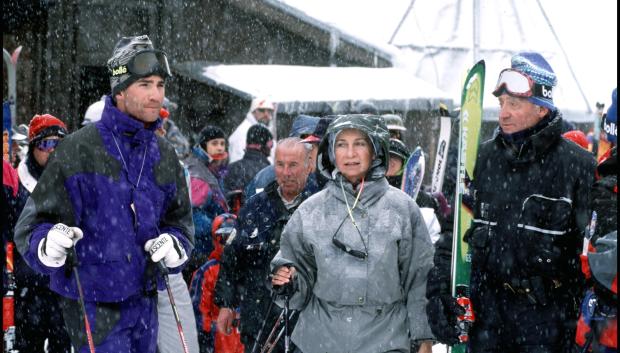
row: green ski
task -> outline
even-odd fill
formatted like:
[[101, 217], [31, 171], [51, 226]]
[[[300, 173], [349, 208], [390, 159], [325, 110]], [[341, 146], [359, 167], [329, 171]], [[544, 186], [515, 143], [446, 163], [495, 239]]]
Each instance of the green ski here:
[[[459, 138], [457, 183], [454, 212], [454, 234], [453, 238], [451, 276], [452, 280], [452, 293], [462, 305], [466, 305], [466, 312], [471, 313], [468, 300], [469, 296], [469, 287], [471, 267], [471, 258], [467, 243], [463, 242], [463, 237], [473, 219], [473, 198], [469, 188], [473, 174], [479, 142], [479, 137], [482, 119], [482, 108], [484, 88], [485, 66], [484, 60], [479, 60], [469, 71], [463, 87], [461, 99], [460, 128]], [[459, 324], [461, 331], [461, 344], [456, 345], [451, 348], [451, 352], [462, 353], [466, 351], [467, 332], [472, 316], [467, 314], [459, 319]]]

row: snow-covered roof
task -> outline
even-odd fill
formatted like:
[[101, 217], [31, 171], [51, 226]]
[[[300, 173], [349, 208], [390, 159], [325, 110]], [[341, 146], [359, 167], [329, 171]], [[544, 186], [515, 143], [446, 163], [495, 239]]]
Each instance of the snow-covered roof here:
[[405, 111], [437, 109], [440, 101], [452, 107], [452, 101], [448, 94], [416, 77], [409, 71], [398, 68], [335, 67], [298, 66], [290, 65], [210, 65], [206, 63], [192, 62], [173, 65], [175, 71], [194, 79], [233, 93], [247, 99], [260, 96], [269, 97], [278, 103], [278, 111], [288, 113], [318, 110], [320, 105], [327, 103], [337, 112], [349, 110], [361, 101], [371, 102], [380, 110], [392, 109]]

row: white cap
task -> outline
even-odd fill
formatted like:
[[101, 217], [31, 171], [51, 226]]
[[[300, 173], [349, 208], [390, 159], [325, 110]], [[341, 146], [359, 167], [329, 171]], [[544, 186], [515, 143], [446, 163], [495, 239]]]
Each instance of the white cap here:
[[252, 112], [257, 109], [264, 109], [275, 110], [276, 108], [276, 103], [269, 99], [264, 97], [258, 97], [253, 99], [251, 103], [250, 112]]
[[84, 120], [81, 125], [85, 125], [89, 124], [94, 123], [100, 120], [102, 115], [105, 103], [105, 101], [103, 100], [99, 100], [88, 107], [85, 114]]

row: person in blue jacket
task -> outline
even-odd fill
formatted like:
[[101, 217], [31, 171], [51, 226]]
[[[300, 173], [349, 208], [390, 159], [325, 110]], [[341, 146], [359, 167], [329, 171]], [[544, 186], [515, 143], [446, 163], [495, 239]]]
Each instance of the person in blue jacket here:
[[[15, 241], [18, 250], [33, 269], [50, 276], [50, 289], [61, 296], [60, 303], [68, 333], [77, 352], [89, 352], [83, 313], [77, 299], [83, 296], [91, 333], [97, 353], [139, 352], [156, 353], [157, 315], [157, 287], [164, 289], [156, 264], [161, 263], [172, 273], [179, 273], [192, 250], [194, 231], [188, 189], [182, 168], [171, 145], [155, 134], [160, 110], [164, 99], [166, 79], [171, 76], [165, 52], [155, 49], [147, 35], [132, 37], [123, 37], [116, 45], [107, 65], [110, 73], [111, 95], [106, 97], [101, 120], [68, 135], [56, 149], [27, 202], [16, 226]], [[78, 272], [82, 290], [79, 294], [75, 272]]]

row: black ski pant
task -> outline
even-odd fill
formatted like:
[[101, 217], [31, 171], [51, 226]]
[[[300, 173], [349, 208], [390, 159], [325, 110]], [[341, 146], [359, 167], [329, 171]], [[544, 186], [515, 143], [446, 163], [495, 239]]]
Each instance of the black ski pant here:
[[59, 296], [48, 288], [43, 286], [22, 286], [15, 292], [15, 313], [16, 335], [16, 347], [19, 352], [44, 352], [44, 342], [48, 339], [48, 351], [56, 353], [70, 353], [71, 349], [71, 343], [68, 335], [66, 331], [64, 322], [59, 303]]

